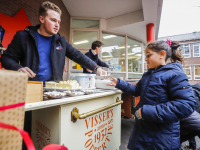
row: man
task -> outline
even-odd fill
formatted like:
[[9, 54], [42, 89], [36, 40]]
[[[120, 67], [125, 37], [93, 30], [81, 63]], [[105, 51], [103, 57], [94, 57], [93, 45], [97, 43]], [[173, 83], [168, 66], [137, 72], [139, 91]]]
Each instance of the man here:
[[[103, 43], [99, 41], [94, 41], [92, 44], [92, 46], [90, 50], [85, 55], [95, 62], [98, 66], [105, 67], [110, 69], [113, 70], [113, 68], [108, 66], [107, 64], [101, 61], [98, 57], [98, 55], [101, 51]], [[95, 72], [88, 69], [82, 66], [83, 68], [83, 73], [90, 73], [94, 74]]]
[[106, 73], [105, 71], [98, 67], [96, 63], [84, 55], [79, 51], [73, 47], [66, 39], [58, 34], [60, 28], [61, 16], [61, 11], [59, 7], [54, 4], [47, 1], [42, 3], [39, 10], [39, 19], [40, 25], [27, 27], [24, 31], [18, 31], [14, 37], [11, 43], [3, 54], [1, 59], [2, 65], [5, 69], [15, 70], [21, 72], [27, 73], [30, 78], [28, 80], [41, 81], [46, 81], [51, 80], [58, 81], [63, 80], [62, 78], [65, 61], [65, 56], [66, 56], [74, 61], [91, 70], [97, 72], [97, 74]]
[[185, 150], [189, 150], [187, 149], [196, 150], [196, 142], [194, 137], [197, 136], [200, 138], [200, 82], [198, 83], [190, 86], [194, 89], [193, 90], [195, 95], [195, 98], [197, 105], [196, 109], [193, 114], [186, 118], [180, 120], [181, 141], [182, 142], [189, 140], [187, 141], [190, 143], [181, 149]]
[[[21, 72], [27, 73], [29, 77], [29, 80], [38, 81], [46, 81], [51, 80], [58, 81], [63, 80], [62, 77], [64, 68], [65, 60], [65, 56], [66, 56], [74, 61], [91, 70], [92, 70], [98, 74], [106, 74], [106, 71], [102, 70], [96, 63], [84, 55], [79, 51], [72, 46], [66, 39], [58, 34], [60, 28], [61, 16], [61, 11], [57, 5], [47, 1], [43, 2], [39, 9], [39, 19], [40, 25], [27, 27], [24, 31], [18, 31], [9, 45], [7, 49], [3, 54], [1, 59], [2, 65], [5, 69], [14, 70]], [[25, 124], [24, 129], [31, 134], [31, 111], [27, 111], [25, 117]], [[24, 145], [22, 149], [26, 149]]]

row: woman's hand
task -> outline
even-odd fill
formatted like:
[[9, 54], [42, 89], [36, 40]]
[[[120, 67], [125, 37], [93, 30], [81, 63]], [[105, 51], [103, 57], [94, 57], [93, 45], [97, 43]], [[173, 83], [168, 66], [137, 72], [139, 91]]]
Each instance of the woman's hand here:
[[111, 80], [112, 79], [114, 80], [106, 85], [117, 87], [116, 86], [117, 82], [117, 79], [111, 76]]

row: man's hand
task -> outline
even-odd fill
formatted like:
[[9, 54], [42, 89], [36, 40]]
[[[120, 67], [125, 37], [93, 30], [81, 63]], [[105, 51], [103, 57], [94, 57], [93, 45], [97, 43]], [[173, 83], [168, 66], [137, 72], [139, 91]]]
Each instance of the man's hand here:
[[110, 70], [113, 71], [113, 67], [109, 67]]
[[23, 72], [27, 74], [29, 74], [27, 75], [31, 78], [35, 77], [36, 74], [29, 68], [28, 67], [24, 67], [17, 70], [19, 72]]
[[117, 87], [116, 86], [117, 82], [117, 79], [113, 77], [110, 78], [114, 80], [106, 85]]
[[98, 67], [96, 73], [97, 75], [102, 76], [106, 76], [107, 74], [108, 73], [104, 70]]
[[92, 73], [92, 71], [88, 69], [85, 69], [89, 72]]

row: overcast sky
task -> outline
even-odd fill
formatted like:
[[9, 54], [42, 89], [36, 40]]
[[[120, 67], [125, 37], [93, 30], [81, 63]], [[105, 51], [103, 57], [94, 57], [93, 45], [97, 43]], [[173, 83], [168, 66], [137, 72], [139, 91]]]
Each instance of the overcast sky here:
[[163, 37], [168, 36], [181, 34], [194, 32], [195, 31], [200, 31], [200, 0], [163, 0], [163, 4], [161, 18], [160, 24], [158, 37]]

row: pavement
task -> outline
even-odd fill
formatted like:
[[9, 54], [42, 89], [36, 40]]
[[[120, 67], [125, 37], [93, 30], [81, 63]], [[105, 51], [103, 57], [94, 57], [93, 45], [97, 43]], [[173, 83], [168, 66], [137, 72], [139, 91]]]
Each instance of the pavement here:
[[[127, 147], [130, 135], [132, 131], [134, 124], [134, 119], [132, 118], [127, 119], [125, 118], [121, 118], [121, 144], [119, 150], [128, 150]], [[196, 139], [197, 148], [200, 150], [200, 141], [199, 137], [195, 137]], [[182, 143], [182, 145], [188, 144], [187, 140], [186, 142]]]
[[124, 118], [121, 118], [121, 144], [119, 150], [128, 150], [127, 147], [129, 139], [130, 136], [133, 128], [134, 123], [134, 119], [132, 118], [128, 119]]

